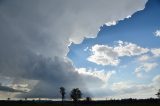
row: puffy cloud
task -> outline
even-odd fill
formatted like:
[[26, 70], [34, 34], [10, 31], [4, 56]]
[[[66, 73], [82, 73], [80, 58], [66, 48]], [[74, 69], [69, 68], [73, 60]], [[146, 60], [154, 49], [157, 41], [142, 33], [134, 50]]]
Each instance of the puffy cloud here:
[[135, 44], [121, 41], [117, 41], [118, 45], [117, 45], [113, 47], [111, 47], [107, 45], [97, 45], [97, 44], [92, 47], [91, 52], [93, 53], [89, 58], [88, 56], [88, 61], [90, 61], [100, 65], [111, 65], [115, 66], [119, 64], [120, 60], [119, 57], [128, 56], [135, 56], [143, 54], [148, 52], [150, 50], [146, 48], [143, 48]]
[[160, 30], [158, 30], [154, 33], [156, 37], [160, 37]]
[[151, 71], [158, 66], [158, 63], [152, 62], [154, 63], [143, 63], [138, 67], [135, 69], [135, 73], [137, 76], [138, 77], [142, 77], [142, 72], [147, 72]]
[[143, 48], [135, 44], [127, 42], [119, 41], [118, 42], [118, 46], [114, 47], [114, 49], [118, 54], [120, 56], [135, 56], [143, 54], [148, 52], [150, 50], [147, 48]]
[[117, 22], [116, 21], [113, 21], [105, 23], [106, 26], [112, 26], [117, 24]]
[[151, 49], [152, 54], [156, 57], [159, 57], [160, 55], [160, 48], [153, 48], [155, 49]]
[[100, 65], [111, 65], [115, 66], [119, 63], [118, 54], [118, 53], [114, 51], [113, 47], [109, 47], [108, 45], [94, 45], [91, 50], [91, 52], [94, 54], [92, 55], [88, 58], [88, 61], [90, 61]]
[[147, 0], [123, 0], [119, 3], [117, 3], [117, 0], [91, 0], [44, 0], [16, 0], [12, 1], [6, 0], [1, 2], [0, 3], [0, 52], [0, 66], [1, 68], [0, 73], [2, 76], [6, 76], [17, 79], [36, 80], [37, 82], [35, 86], [29, 92], [24, 95], [20, 95], [20, 97], [52, 97], [57, 94], [56, 91], [61, 85], [68, 88], [75, 87], [82, 87], [82, 84], [85, 87], [86, 82], [83, 82], [82, 79], [86, 79], [90, 83], [96, 83], [101, 84], [101, 80], [97, 78], [90, 76], [86, 76], [82, 75], [75, 71], [73, 64], [65, 57], [69, 51], [68, 47], [72, 42], [76, 43], [80, 43], [85, 37], [96, 37], [97, 32], [99, 27], [105, 23], [109, 22], [113, 20], [117, 21], [122, 19], [129, 15], [131, 15], [135, 12], [144, 9], [145, 4]]
[[131, 18], [131, 15], [129, 15], [125, 18]]

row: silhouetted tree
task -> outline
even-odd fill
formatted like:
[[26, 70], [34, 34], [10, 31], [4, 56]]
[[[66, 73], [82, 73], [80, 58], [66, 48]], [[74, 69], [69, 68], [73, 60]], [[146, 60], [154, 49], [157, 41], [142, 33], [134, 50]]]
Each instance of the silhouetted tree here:
[[80, 88], [75, 88], [71, 91], [70, 96], [73, 100], [75, 102], [77, 102], [82, 96], [82, 94], [80, 90], [78, 89]]
[[10, 99], [11, 98], [7, 98], [8, 102]]
[[41, 98], [39, 98], [39, 101], [41, 101]]
[[86, 97], [86, 100], [87, 102], [92, 101], [91, 97]]
[[156, 95], [157, 95], [157, 96], [160, 100], [160, 88], [159, 90]]
[[62, 98], [62, 103], [64, 101], [65, 95], [66, 94], [65, 89], [64, 87], [60, 87], [60, 91]]

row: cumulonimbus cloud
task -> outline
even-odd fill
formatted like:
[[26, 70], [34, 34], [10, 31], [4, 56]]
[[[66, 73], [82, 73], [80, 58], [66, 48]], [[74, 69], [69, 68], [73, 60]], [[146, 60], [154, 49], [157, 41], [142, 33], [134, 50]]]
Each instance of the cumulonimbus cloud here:
[[[119, 3], [117, 3], [117, 0], [56, 0], [16, 0], [12, 1], [6, 0], [0, 2], [0, 54], [0, 68], [1, 66], [0, 74], [4, 76], [15, 78], [21, 78], [37, 80], [40, 82], [28, 93], [27, 97], [50, 97], [55, 95], [49, 93], [54, 90], [50, 88], [57, 88], [63, 85], [67, 87], [79, 86], [85, 84], [81, 80], [82, 76], [75, 72], [75, 69], [73, 65], [66, 56], [69, 50], [68, 47], [72, 42], [76, 43], [80, 43], [85, 37], [96, 37], [98, 30], [100, 26], [107, 22], [116, 21], [123, 19], [129, 15], [131, 15], [137, 11], [144, 9], [147, 0], [123, 0]], [[89, 76], [89, 83], [97, 81], [97, 84], [101, 82], [101, 81]], [[45, 94], [42, 92], [46, 92]]]

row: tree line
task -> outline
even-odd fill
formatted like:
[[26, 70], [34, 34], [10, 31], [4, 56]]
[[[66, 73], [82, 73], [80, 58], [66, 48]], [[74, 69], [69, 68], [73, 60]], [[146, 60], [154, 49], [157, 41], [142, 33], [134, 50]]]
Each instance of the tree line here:
[[[72, 89], [70, 93], [70, 97], [72, 98], [74, 102], [76, 102], [82, 97], [82, 93], [80, 89], [79, 88], [75, 88], [73, 89]], [[62, 102], [64, 102], [66, 91], [65, 93], [65, 88], [64, 87], [60, 87], [60, 92], [62, 100]]]
[[[82, 93], [79, 88], [75, 88], [71, 90], [70, 95], [70, 96], [74, 102], [76, 104], [78, 100], [82, 97]], [[65, 97], [66, 91], [65, 93], [65, 88], [64, 87], [60, 87], [60, 92], [62, 100], [62, 104], [63, 104]], [[157, 96], [160, 100], [160, 88], [157, 93], [154, 95], [158, 95]], [[91, 101], [91, 98], [90, 97], [86, 97], [86, 101]]]

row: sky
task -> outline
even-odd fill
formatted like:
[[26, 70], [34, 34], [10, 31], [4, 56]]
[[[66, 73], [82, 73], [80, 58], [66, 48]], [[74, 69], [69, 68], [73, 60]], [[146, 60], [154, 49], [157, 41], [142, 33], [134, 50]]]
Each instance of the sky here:
[[69, 92], [74, 88], [79, 88], [83, 93], [83, 97], [89, 96], [95, 98], [99, 98], [103, 99], [110, 98], [120, 99], [125, 98], [145, 98], [156, 97], [156, 93], [160, 87], [160, 36], [160, 25], [159, 21], [160, 17], [160, 0], [93, 0], [24, 0], [16, 0], [12, 1], [8, 0], [0, 0], [0, 99], [13, 98], [60, 98], [59, 88], [62, 86], [66, 88], [66, 97], [69, 97]]

